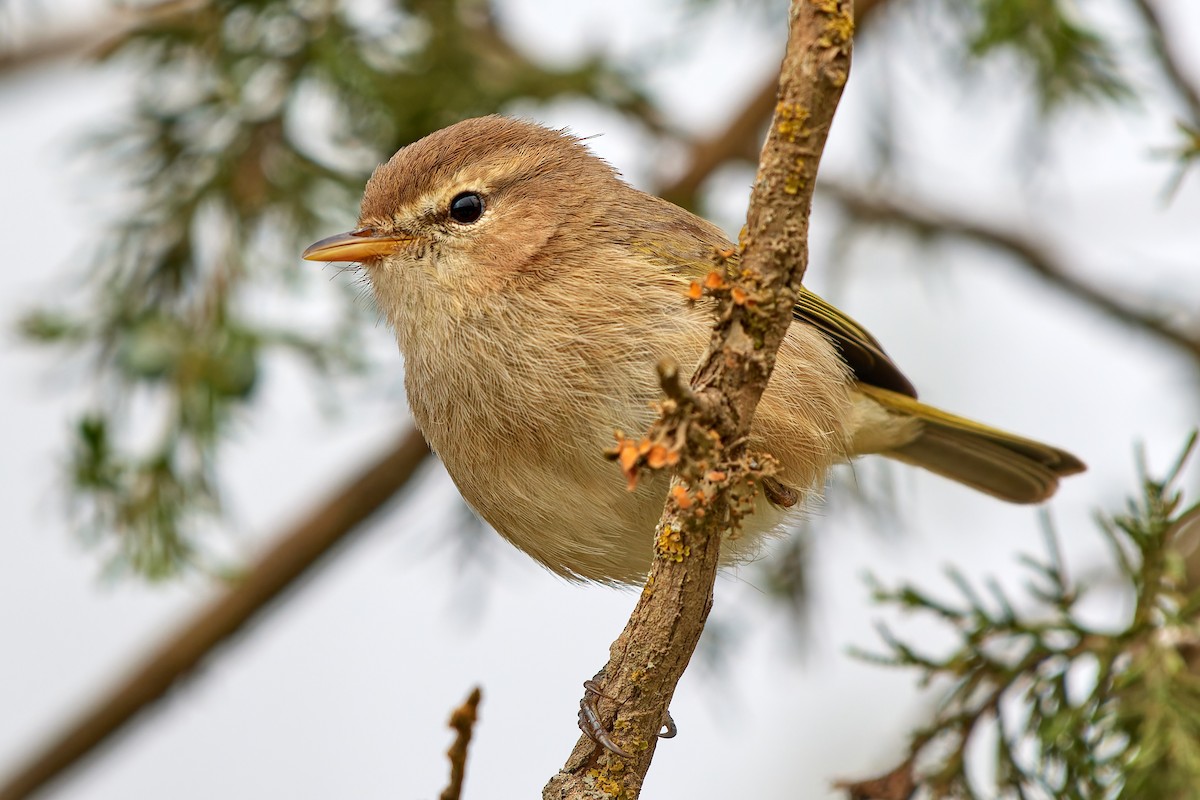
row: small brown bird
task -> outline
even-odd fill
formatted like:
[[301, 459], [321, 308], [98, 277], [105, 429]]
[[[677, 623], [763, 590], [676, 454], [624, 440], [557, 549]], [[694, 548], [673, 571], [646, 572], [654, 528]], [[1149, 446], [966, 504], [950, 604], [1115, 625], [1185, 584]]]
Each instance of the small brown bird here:
[[[415, 420], [468, 502], [509, 541], [560, 575], [613, 583], [638, 581], [650, 567], [654, 530], [667, 490], [667, 475], [656, 474], [629, 491], [619, 470], [602, 456], [617, 429], [635, 434], [649, 428], [660, 393], [654, 366], [666, 356], [685, 366], [699, 361], [713, 324], [712, 307], [686, 299], [688, 286], [711, 269], [713, 250], [733, 247], [717, 227], [681, 208], [632, 188], [573, 136], [526, 122], [494, 116], [460, 122], [411, 144], [377, 169], [365, 188], [358, 229], [319, 241], [303, 253], [309, 260], [361, 262], [405, 359], [407, 393]], [[1036, 503], [1053, 495], [1060, 477], [1084, 470], [1082, 462], [1062, 450], [963, 419], [918, 402], [913, 388], [875, 339], [854, 321], [812, 293], [803, 292], [753, 424], [751, 447], [771, 453], [780, 464], [777, 482], [745, 525], [744, 535], [724, 545], [725, 563], [750, 557], [796, 499], [820, 492], [832, 464], [874, 452], [927, 469], [1009, 502]]]

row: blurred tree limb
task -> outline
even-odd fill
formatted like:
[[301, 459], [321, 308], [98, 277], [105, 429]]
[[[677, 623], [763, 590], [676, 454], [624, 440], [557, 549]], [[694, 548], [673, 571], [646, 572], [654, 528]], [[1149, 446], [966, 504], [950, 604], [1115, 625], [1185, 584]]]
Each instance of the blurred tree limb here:
[[0, 76], [6, 77], [23, 70], [69, 58], [82, 56], [101, 44], [106, 39], [103, 34], [97, 34], [92, 25], [85, 28], [53, 32], [17, 46], [0, 47]]
[[202, 663], [217, 647], [241, 631], [271, 603], [278, 600], [339, 543], [356, 530], [402, 488], [430, 454], [421, 434], [412, 429], [384, 454], [351, 479], [329, 500], [308, 512], [298, 524], [282, 533], [246, 573], [145, 655], [111, 691], [102, 696], [61, 733], [0, 782], [0, 800], [21, 800], [34, 794], [124, 728], [141, 711], [158, 700]]
[[1149, 334], [1187, 356], [1200, 368], [1200, 318], [1192, 318], [1185, 326], [1168, 322], [1166, 312], [1155, 308], [1149, 300], [1134, 302], [1126, 292], [1104, 290], [1089, 282], [1047, 243], [1020, 232], [989, 223], [971, 220], [906, 197], [892, 196], [880, 191], [823, 179], [819, 187], [821, 195], [835, 201], [854, 221], [870, 225], [899, 227], [922, 239], [950, 238], [975, 243], [1011, 256], [1015, 264], [1038, 277], [1051, 286], [1122, 324]]
[[1191, 125], [1200, 130], [1200, 86], [1186, 71], [1177, 48], [1168, 34], [1154, 0], [1132, 0], [1134, 6], [1140, 14], [1146, 27], [1159, 68], [1185, 108]]
[[1194, 77], [1188, 75], [1178, 49], [1167, 32], [1154, 0], [1131, 0], [1141, 16], [1150, 39], [1151, 48], [1160, 71], [1180, 101], [1185, 113], [1177, 122], [1182, 141], [1176, 146], [1171, 154], [1179, 162], [1179, 168], [1168, 189], [1168, 194], [1178, 188], [1188, 168], [1200, 162], [1200, 85]]
[[642, 442], [624, 439], [615, 454], [632, 482], [643, 468], [658, 469], [676, 464], [664, 511], [656, 530], [655, 557], [648, 579], [625, 629], [612, 645], [595, 694], [600, 725], [626, 753], [622, 755], [601, 746], [588, 735], [581, 737], [563, 769], [542, 790], [546, 800], [608, 796], [629, 800], [638, 798], [676, 687], [694, 652], [710, 610], [722, 538], [735, 532], [741, 518], [752, 509], [754, 486], [768, 468], [769, 457], [745, 449], [754, 412], [774, 367], [776, 352], [790, 324], [794, 301], [808, 263], [808, 223], [819, 160], [848, 74], [854, 21], [852, 0], [793, 0], [789, 14], [789, 34], [780, 74], [774, 120], [764, 146], [748, 212], [740, 262], [731, 261], [734, 253], [714, 254], [715, 268], [705, 283], [717, 301], [717, 320], [709, 346], [688, 385], [683, 382], [676, 364], [660, 364], [659, 375], [666, 396], [660, 417]]

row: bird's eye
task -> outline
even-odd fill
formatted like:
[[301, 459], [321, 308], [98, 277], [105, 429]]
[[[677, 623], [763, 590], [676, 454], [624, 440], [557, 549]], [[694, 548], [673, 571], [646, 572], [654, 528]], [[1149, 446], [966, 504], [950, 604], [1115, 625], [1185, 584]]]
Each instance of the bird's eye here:
[[483, 198], [476, 192], [463, 192], [454, 197], [450, 204], [449, 215], [453, 220], [462, 224], [472, 224], [480, 218], [484, 209]]

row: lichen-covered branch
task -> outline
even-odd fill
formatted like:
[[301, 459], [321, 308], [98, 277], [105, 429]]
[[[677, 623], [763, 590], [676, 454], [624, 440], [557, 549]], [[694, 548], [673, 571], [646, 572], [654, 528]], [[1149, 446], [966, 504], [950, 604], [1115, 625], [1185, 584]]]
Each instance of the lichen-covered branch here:
[[[755, 409], [774, 365], [775, 355], [790, 322], [793, 301], [807, 264], [808, 221], [818, 163], [849, 68], [853, 17], [851, 0], [793, 0], [789, 16], [789, 39], [782, 66], [773, 122], [761, 159], [749, 211], [740, 270], [730, 270], [729, 253], [714, 253], [714, 280], [706, 281], [719, 307], [712, 340], [691, 381], [690, 393], [678, 386], [663, 403], [663, 414], [647, 437], [676, 454], [678, 463], [658, 529], [652, 571], [626, 628], [611, 647], [599, 710], [616, 743], [633, 756], [627, 760], [598, 747], [590, 738], [582, 737], [562, 770], [545, 786], [543, 798], [637, 797], [677, 683], [692, 656], [711, 606], [721, 538], [737, 521], [762, 470], [762, 460], [744, 446]], [[649, 447], [621, 461], [634, 477], [656, 449]], [[662, 365], [661, 380], [672, 382], [673, 366]], [[660, 469], [677, 459], [658, 458]]]

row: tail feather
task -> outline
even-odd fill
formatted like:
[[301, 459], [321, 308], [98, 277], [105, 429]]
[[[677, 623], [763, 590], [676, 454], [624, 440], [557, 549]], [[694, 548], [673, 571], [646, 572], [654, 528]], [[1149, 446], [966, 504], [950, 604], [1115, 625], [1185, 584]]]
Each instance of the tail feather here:
[[1004, 500], [1017, 503], [1038, 503], [1054, 495], [1060, 478], [1083, 471], [1087, 468], [1078, 458], [1063, 450], [956, 416], [919, 402], [908, 396], [877, 387], [859, 384], [857, 388], [892, 413], [917, 419], [922, 423], [919, 433], [913, 441], [880, 453], [897, 460], [918, 466]]

